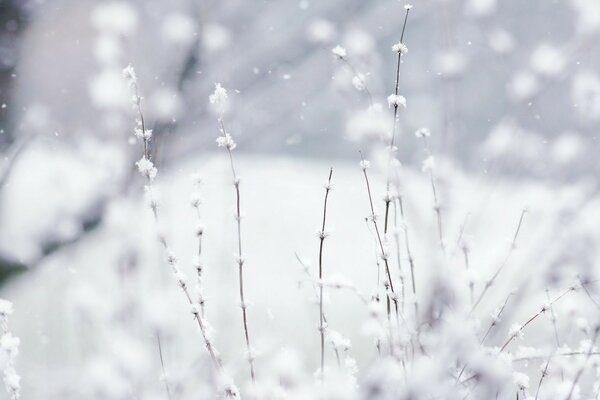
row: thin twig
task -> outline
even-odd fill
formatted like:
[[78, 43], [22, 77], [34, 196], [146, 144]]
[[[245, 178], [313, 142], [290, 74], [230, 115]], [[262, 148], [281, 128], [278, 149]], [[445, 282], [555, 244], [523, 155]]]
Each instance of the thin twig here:
[[319, 233], [319, 257], [318, 255], [319, 263], [318, 269], [319, 277], [319, 318], [320, 322], [319, 326], [320, 338], [320, 370], [321, 378], [323, 381], [324, 375], [325, 356], [324, 347], [324, 337], [325, 333], [323, 305], [323, 254], [324, 242], [327, 235], [325, 230], [326, 222], [328, 197], [331, 190], [331, 182], [333, 170], [332, 167], [329, 172], [328, 180], [325, 186], [325, 195], [324, 199], [322, 223], [321, 230]]
[[520, 232], [525, 214], [527, 213], [527, 209], [523, 209], [520, 215], [519, 221], [511, 243], [510, 248], [505, 258], [502, 263], [493, 275], [491, 279], [487, 281], [483, 289], [472, 308], [470, 314], [472, 314], [476, 308], [480, 303], [489, 289], [494, 283], [499, 274], [500, 274], [507, 264], [513, 252], [516, 247], [516, 241]]
[[166, 373], [164, 361], [160, 336], [157, 332], [156, 336], [158, 348], [161, 367], [163, 380], [164, 382], [167, 395], [168, 399], [171, 400], [172, 398], [167, 376]]
[[600, 331], [600, 327], [596, 326], [594, 331], [594, 335], [592, 341], [591, 341], [589, 350], [586, 357], [585, 361], [581, 367], [577, 372], [574, 379], [566, 400], [570, 400], [573, 394], [579, 380], [585, 371], [588, 362], [591, 357], [596, 340]]
[[[235, 191], [235, 216], [237, 228], [237, 258], [239, 282], [239, 293], [241, 304], [244, 334], [247, 353], [247, 357], [250, 368], [250, 373], [253, 383], [257, 382], [254, 363], [254, 352], [251, 346], [247, 314], [247, 306], [245, 298], [243, 272], [244, 260], [242, 248], [241, 212], [240, 180], [237, 175], [236, 171], [231, 147], [226, 147], [228, 153]], [[224, 125], [223, 119], [220, 117], [218, 121], [223, 135], [226, 135], [227, 132]]]

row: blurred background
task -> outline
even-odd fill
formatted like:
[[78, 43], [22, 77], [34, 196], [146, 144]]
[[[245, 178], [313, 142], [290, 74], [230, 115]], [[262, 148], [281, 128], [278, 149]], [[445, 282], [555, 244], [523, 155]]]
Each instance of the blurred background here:
[[[378, 203], [384, 194], [383, 147], [391, 132], [392, 117], [385, 98], [393, 92], [396, 57], [390, 47], [400, 40], [405, 3], [395, 0], [270, 0], [254, 1], [168, 0], [97, 1], [87, 0], [0, 0], [0, 294], [16, 304], [11, 326], [22, 341], [18, 364], [26, 398], [164, 398], [156, 337], [162, 337], [168, 375], [183, 399], [204, 383], [189, 378], [205, 374], [207, 358], [186, 305], [165, 264], [134, 164], [142, 152], [133, 135], [135, 115], [121, 70], [131, 62], [138, 74], [146, 122], [154, 131], [152, 151], [159, 173], [157, 184], [161, 194], [162, 229], [192, 280], [195, 215], [189, 204], [194, 171], [204, 176], [208, 315], [215, 328], [216, 341], [235, 376], [246, 377], [233, 255], [235, 247], [234, 200], [226, 155], [216, 147], [218, 127], [207, 98], [218, 81], [228, 88], [232, 104], [225, 119], [236, 141], [245, 207], [251, 329], [265, 358], [284, 347], [308, 349], [299, 357], [309, 371], [317, 368], [317, 318], [294, 253], [315, 261], [323, 182], [331, 165], [334, 169], [331, 223], [335, 229], [326, 257], [332, 271], [349, 277], [367, 292], [373, 289], [375, 246], [363, 219], [370, 212], [359, 166], [359, 149], [374, 161], [375, 196]], [[404, 41], [409, 50], [401, 65], [400, 92], [408, 101], [399, 118], [398, 157], [404, 166], [403, 183], [422, 281], [426, 282], [437, 260], [433, 199], [421, 163], [427, 154], [413, 132], [424, 126], [431, 130], [430, 147], [436, 157], [447, 239], [452, 244], [464, 229], [473, 240], [473, 266], [485, 278], [503, 258], [523, 207], [529, 210], [520, 249], [513, 260], [503, 292], [523, 280], [540, 287], [558, 287], [573, 275], [594, 276], [600, 214], [597, 187], [597, 128], [600, 117], [600, 2], [589, 0], [414, 0]], [[365, 365], [373, 354], [358, 325], [367, 312], [351, 294], [335, 293], [330, 300], [334, 324], [355, 342], [356, 357]], [[346, 48], [352, 68], [334, 58], [330, 50], [338, 44]], [[351, 80], [359, 72], [369, 91], [356, 89]]]

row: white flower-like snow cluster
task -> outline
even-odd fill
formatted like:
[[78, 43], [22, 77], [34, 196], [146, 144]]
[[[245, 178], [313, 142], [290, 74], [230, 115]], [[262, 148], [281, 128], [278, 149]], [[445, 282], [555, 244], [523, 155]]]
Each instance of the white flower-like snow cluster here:
[[415, 132], [415, 136], [419, 138], [428, 137], [432, 136], [431, 135], [431, 133], [429, 129], [427, 128], [421, 128], [416, 131]]
[[366, 88], [365, 80], [365, 76], [364, 75], [359, 73], [360, 74], [358, 74], [352, 78], [352, 83], [356, 90], [360, 91], [364, 91]]
[[402, 42], [398, 42], [398, 43], [393, 45], [392, 47], [392, 51], [396, 53], [398, 53], [404, 55], [408, 53], [408, 49], [406, 45], [405, 46]]
[[406, 99], [404, 96], [393, 94], [392, 94], [387, 97], [388, 105], [390, 108], [393, 107], [397, 107], [402, 106], [406, 108]]
[[137, 166], [140, 173], [149, 180], [153, 181], [157, 174], [157, 170], [154, 165], [151, 161], [144, 157], [141, 158], [141, 159], [136, 162], [136, 166]]
[[133, 66], [130, 64], [122, 70], [122, 73], [126, 80], [130, 88], [134, 88], [137, 84], [137, 75], [135, 71]]
[[224, 147], [228, 150], [230, 151], [235, 149], [237, 145], [233, 139], [230, 134], [226, 133], [221, 136], [220, 136], [216, 139], [218, 147]]
[[362, 160], [360, 163], [360, 166], [362, 170], [366, 170], [366, 169], [370, 168], [371, 164], [370, 161], [366, 160]]
[[152, 138], [152, 133], [153, 133], [151, 129], [144, 129], [144, 130], [140, 127], [139, 126], [135, 128], [134, 133], [135, 137], [142, 140], [147, 141]]
[[333, 55], [340, 59], [344, 59], [347, 55], [347, 52], [345, 48], [339, 45], [337, 45], [331, 50], [333, 54]]
[[209, 97], [209, 101], [211, 105], [213, 105], [215, 111], [219, 117], [223, 116], [227, 108], [228, 104], [228, 94], [226, 89], [222, 87], [221, 83], [215, 83], [215, 89], [213, 93]]

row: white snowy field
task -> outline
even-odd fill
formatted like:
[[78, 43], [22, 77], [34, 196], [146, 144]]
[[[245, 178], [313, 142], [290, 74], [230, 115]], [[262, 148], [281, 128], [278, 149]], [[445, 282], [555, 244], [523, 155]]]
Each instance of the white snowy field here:
[[[3, 292], [14, 302], [17, 312], [10, 318], [11, 329], [22, 340], [19, 362], [25, 398], [121, 398], [123, 391], [139, 398], [161, 398], [160, 363], [155, 334], [160, 331], [167, 373], [173, 386], [180, 382], [184, 394], [196, 374], [206, 374], [208, 358], [188, 306], [170, 271], [156, 236], [157, 230], [138, 181], [125, 196], [112, 199], [102, 224], [78, 242], [58, 250], [34, 269], [18, 275]], [[369, 213], [366, 189], [358, 162], [317, 163], [313, 160], [240, 156], [237, 167], [242, 178], [243, 234], [246, 257], [245, 272], [251, 334], [259, 354], [257, 368], [262, 371], [284, 348], [297, 349], [304, 369], [311, 374], [319, 365], [318, 313], [310, 287], [294, 253], [311, 262], [311, 272], [316, 275], [318, 247], [316, 232], [320, 224], [325, 180], [332, 166], [334, 189], [331, 194], [328, 224], [333, 230], [324, 247], [324, 278], [349, 280], [367, 297], [375, 292], [377, 275], [375, 242], [364, 219]], [[600, 202], [590, 199], [585, 187], [552, 187], [537, 183], [468, 174], [447, 166], [439, 184], [445, 200], [442, 214], [449, 256], [444, 260], [439, 246], [428, 176], [420, 171], [404, 170], [402, 177], [407, 223], [415, 258], [417, 287], [423, 302], [429, 296], [440, 270], [465, 283], [463, 258], [455, 244], [468, 214], [464, 235], [472, 240], [471, 263], [478, 292], [506, 257], [522, 208], [528, 208], [515, 250], [501, 276], [501, 283], [492, 286], [490, 295], [478, 310], [483, 323], [514, 286], [523, 289], [525, 298], [507, 323], [520, 322], [544, 302], [545, 284], [554, 294], [563, 289], [548, 281], [554, 262], [577, 246], [564, 242], [575, 236], [598, 242], [598, 233], [593, 231], [600, 214]], [[204, 237], [206, 313], [215, 329], [214, 340], [228, 367], [240, 383], [247, 380], [236, 267], [233, 256], [237, 244], [233, 214], [234, 194], [226, 154], [215, 154], [185, 160], [158, 175], [161, 228], [190, 281], [194, 282], [193, 256], [197, 247], [195, 235], [196, 217], [189, 200], [193, 189], [191, 174], [197, 172], [203, 176], [202, 215], [206, 229]], [[350, 290], [326, 289], [329, 326], [352, 340], [350, 352], [364, 368], [376, 359], [373, 340], [363, 333], [368, 310]], [[50, 198], [30, 210], [29, 220], [5, 212], [6, 228], [21, 223], [22, 232], [35, 232], [35, 213], [45, 214]], [[540, 347], [553, 344], [547, 318], [531, 329], [539, 332], [534, 344]], [[27, 200], [38, 188], [24, 184], [17, 190], [7, 192], [7, 203]], [[559, 304], [556, 313], [568, 315], [572, 307], [589, 307], [578, 293]], [[385, 182], [374, 168], [371, 172], [376, 203], [382, 204]], [[407, 258], [401, 247], [403, 273], [408, 280]], [[507, 334], [504, 326], [493, 339], [499, 343]], [[399, 274], [395, 260], [392, 272], [395, 279]], [[327, 353], [328, 362], [334, 363], [333, 353]]]

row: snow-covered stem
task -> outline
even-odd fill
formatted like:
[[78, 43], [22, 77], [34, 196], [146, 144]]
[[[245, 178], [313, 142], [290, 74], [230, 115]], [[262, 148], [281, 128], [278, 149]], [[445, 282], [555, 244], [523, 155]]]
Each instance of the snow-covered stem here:
[[[320, 297], [320, 292], [319, 288], [321, 285], [317, 282], [315, 280], [311, 274], [309, 269], [305, 262], [301, 259], [297, 253], [295, 253], [295, 256], [300, 265], [301, 265], [304, 272], [310, 282], [314, 292], [315, 298], [318, 304]], [[338, 363], [338, 367], [342, 368], [341, 367], [341, 363], [340, 352], [338, 347], [336, 343], [332, 340], [330, 342]], [[323, 315], [323, 319], [325, 326], [329, 326], [324, 310], [322, 314]]]
[[[156, 226], [159, 226], [158, 204], [153, 195], [153, 181], [158, 171], [150, 159], [149, 148], [151, 135], [151, 131], [145, 129], [144, 120], [141, 105], [141, 97], [138, 93], [137, 79], [133, 67], [128, 66], [123, 72], [131, 87], [135, 89], [133, 101], [138, 111], [139, 118], [136, 123], [135, 136], [143, 140], [143, 157], [136, 164], [142, 175], [146, 180], [145, 190], [147, 195], [154, 220]], [[191, 308], [193, 316], [199, 327], [203, 340], [215, 369], [221, 377], [225, 377], [225, 373], [221, 359], [211, 340], [206, 323], [200, 315], [199, 309], [193, 300], [188, 289], [186, 281], [177, 264], [177, 259], [170, 249], [165, 236], [160, 234], [159, 239], [164, 251], [169, 265], [183, 293]], [[224, 394], [228, 397], [237, 397], [237, 389], [232, 385], [224, 388]]]
[[594, 346], [597, 340], [598, 336], [600, 332], [600, 326], [596, 325], [594, 329], [594, 334], [590, 344], [589, 350], [588, 350], [585, 361], [581, 367], [577, 372], [571, 386], [567, 398], [564, 400], [571, 400], [575, 389], [579, 380], [585, 371], [590, 358], [593, 352]]
[[[436, 183], [436, 178], [433, 165], [427, 167], [434, 203], [434, 210], [436, 214], [438, 237], [439, 243], [442, 251], [445, 255], [445, 250], [443, 230], [443, 226], [441, 209], [441, 205], [439, 197], [439, 194]], [[418, 133], [421, 132], [429, 132], [429, 130], [421, 129], [417, 132], [417, 136], [422, 138], [424, 143], [424, 149], [428, 160], [433, 160], [433, 155], [429, 146], [428, 139], [429, 134], [425, 133]]]
[[404, 233], [404, 239], [405, 249], [409, 263], [410, 272], [411, 276], [411, 286], [413, 295], [413, 299], [415, 318], [415, 323], [418, 327], [419, 306], [417, 294], [417, 289], [415, 275], [415, 264], [411, 249], [409, 237], [409, 232], [406, 220], [405, 215], [403, 200], [402, 196], [398, 195], [397, 198], [398, 204], [400, 211]]
[[[484, 346], [483, 345], [485, 341], [493, 329], [493, 328], [497, 326], [504, 311], [509, 301], [513, 294], [513, 292], [511, 291], [496, 314], [492, 316], [492, 320], [485, 333], [480, 341], [480, 345]], [[469, 365], [467, 362], [460, 371], [455, 381], [458, 382]]]
[[[203, 273], [204, 265], [202, 259], [202, 254], [203, 246], [202, 248], [204, 233], [204, 228], [202, 222], [202, 217], [200, 209], [201, 202], [200, 193], [199, 193], [192, 198], [191, 206], [195, 209], [197, 220], [197, 225], [195, 233], [198, 239], [198, 241], [195, 267], [197, 279], [197, 293], [198, 303], [200, 307], [201, 315], [203, 318], [205, 315], [205, 304], [206, 300], [204, 295], [203, 284]], [[200, 180], [194, 183], [199, 187], [200, 185]]]
[[325, 186], [325, 193], [323, 207], [323, 213], [321, 229], [319, 233], [318, 275], [319, 277], [319, 317], [320, 347], [320, 374], [322, 381], [324, 378], [324, 374], [325, 356], [324, 347], [325, 333], [323, 305], [323, 251], [325, 238], [327, 237], [325, 229], [326, 228], [327, 206], [329, 194], [332, 188], [331, 183], [333, 170], [331, 167], [327, 182]]
[[[400, 66], [402, 62], [403, 51], [397, 51], [397, 61], [395, 79], [395, 88], [394, 92], [395, 96], [399, 95], [400, 70]], [[395, 145], [395, 138], [397, 122], [398, 110], [399, 104], [395, 103], [394, 106], [394, 115], [392, 133], [390, 143], [390, 149], [393, 149]], [[408, 17], [411, 7], [405, 7], [406, 11], [401, 34], [400, 43], [403, 44], [405, 31], [407, 24]], [[389, 178], [388, 180], [388, 188], [389, 186]]]
[[363, 89], [367, 95], [368, 100], [371, 107], [373, 104], [373, 98], [365, 79], [364, 75], [359, 72], [354, 66], [352, 62], [345, 56], [342, 57], [338, 56], [337, 58], [343, 62], [351, 72], [355, 78], [352, 79], [357, 79], [360, 84], [362, 85]]
[[523, 209], [521, 213], [510, 247], [503, 261], [493, 275], [492, 278], [487, 281], [482, 291], [473, 305], [471, 310], [471, 314], [473, 313], [482, 300], [489, 289], [495, 282], [498, 276], [506, 266], [510, 258], [516, 247], [516, 242], [521, 229], [525, 214], [527, 213], [527, 209]]
[[161, 364], [161, 368], [162, 378], [164, 382], [165, 388], [167, 395], [168, 400], [171, 400], [172, 398], [170, 387], [167, 376], [164, 361], [162, 346], [161, 342], [160, 335], [157, 333], [156, 337], [160, 363]]
[[540, 390], [541, 390], [542, 384], [544, 380], [547, 375], [547, 372], [549, 368], [550, 363], [554, 355], [554, 352], [553, 354], [549, 356], [542, 371], [540, 378], [538, 382], [538, 385], [536, 390], [535, 399], [536, 400], [538, 399]]
[[18, 400], [20, 397], [20, 377], [17, 373], [15, 367], [15, 359], [19, 352], [19, 346], [20, 342], [19, 338], [13, 336], [8, 325], [8, 316], [13, 313], [13, 307], [12, 303], [6, 300], [0, 299], [0, 327], [1, 331], [0, 344], [0, 350], [3, 354], [5, 364], [3, 366], [3, 381], [10, 400]]
[[519, 326], [518, 330], [514, 333], [509, 336], [509, 337], [500, 349], [500, 352], [504, 351], [506, 348], [518, 335], [521, 332], [531, 323], [535, 320], [541, 315], [549, 310], [549, 308], [565, 296], [571, 292], [576, 291], [576, 286], [570, 287], [561, 294], [545, 305], [541, 307], [539, 311], [530, 317], [526, 322]]
[[400, 235], [398, 221], [399, 208], [397, 203], [394, 198], [393, 204], [394, 218], [394, 241], [396, 252], [396, 257], [399, 275], [401, 289], [401, 310], [403, 314], [405, 311], [405, 302], [406, 298], [405, 281], [404, 272], [402, 267], [400, 246]]
[[[386, 183], [385, 209], [384, 230], [384, 236], [387, 236], [390, 203], [392, 197], [390, 193], [390, 171], [395, 150], [395, 139], [397, 127], [398, 111], [400, 104], [397, 100], [399, 97], [400, 67], [404, 51], [397, 51], [397, 62], [395, 76], [394, 95], [393, 107], [393, 120], [391, 136], [388, 151], [387, 180]], [[407, 24], [409, 12], [412, 7], [413, 6], [405, 6], [406, 11], [402, 28], [400, 42], [403, 46], [404, 40], [404, 36]]]
[[[394, 287], [389, 264], [389, 256], [384, 246], [378, 223], [377, 222], [377, 218], [374, 207], [370, 184], [367, 172], [369, 162], [363, 159], [361, 153], [361, 167], [365, 181], [368, 196], [371, 215], [369, 216], [372, 221], [374, 228], [377, 240], [381, 253], [381, 257], [383, 260], [388, 281], [387, 283], [391, 292], [391, 300], [388, 294], [388, 301], [392, 300], [395, 308], [396, 318], [399, 319], [400, 315], [397, 296]], [[389, 203], [388, 205], [386, 200], [386, 209], [388, 209]]]
[[[251, 378], [254, 383], [256, 382], [256, 375], [254, 361], [254, 351], [251, 345], [250, 335], [248, 326], [247, 309], [247, 304], [245, 300], [244, 281], [243, 269], [245, 260], [243, 254], [241, 220], [241, 201], [240, 180], [236, 172], [232, 150], [235, 148], [235, 144], [227, 144], [224, 146], [228, 153], [235, 192], [235, 216], [237, 228], [237, 252], [236, 261], [238, 265], [239, 289], [239, 293], [242, 311], [243, 327], [248, 360]], [[218, 120], [223, 137], [228, 138], [234, 143], [225, 129], [223, 118], [220, 116]]]

